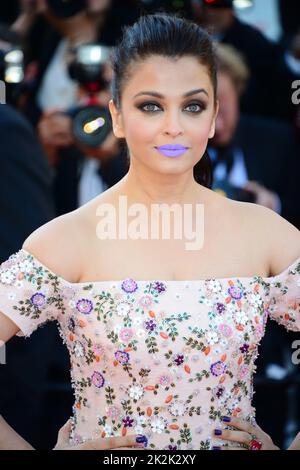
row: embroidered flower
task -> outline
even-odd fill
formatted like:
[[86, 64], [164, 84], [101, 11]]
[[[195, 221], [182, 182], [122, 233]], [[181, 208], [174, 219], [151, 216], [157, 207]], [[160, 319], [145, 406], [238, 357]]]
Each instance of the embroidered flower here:
[[170, 375], [166, 374], [163, 374], [159, 376], [158, 379], [159, 384], [163, 386], [164, 387], [170, 386], [170, 385], [172, 382], [172, 377]]
[[77, 310], [81, 313], [86, 314], [90, 314], [93, 308], [93, 305], [91, 301], [87, 299], [79, 299], [76, 305]]
[[212, 331], [208, 331], [206, 335], [206, 339], [209, 345], [213, 345], [219, 342], [219, 338], [216, 332]]
[[35, 294], [31, 296], [30, 300], [33, 305], [37, 307], [42, 307], [45, 303], [45, 298], [46, 298], [44, 294], [40, 293], [35, 293]]
[[134, 419], [130, 418], [130, 416], [126, 416], [126, 417], [122, 419], [124, 420], [122, 420], [125, 427], [132, 427], [134, 422]]
[[143, 318], [141, 317], [135, 317], [133, 320], [133, 325], [137, 327], [142, 325], [143, 321]]
[[80, 341], [76, 341], [74, 345], [73, 351], [76, 357], [84, 357], [85, 353], [85, 349], [83, 345]]
[[155, 281], [153, 288], [158, 294], [162, 293], [162, 292], [166, 291], [166, 287], [164, 283], [157, 281]]
[[127, 342], [131, 340], [134, 334], [132, 329], [130, 328], [122, 328], [119, 333], [119, 337], [122, 341]]
[[9, 271], [6, 271], [1, 273], [1, 278], [0, 276], [1, 283], [6, 284], [13, 284], [15, 281], [16, 277], [13, 273]]
[[221, 315], [225, 312], [226, 308], [224, 304], [219, 302], [217, 303], [213, 306], [213, 308], [214, 312], [220, 315]]
[[104, 386], [105, 380], [102, 374], [98, 372], [95, 371], [92, 375], [91, 380], [93, 384], [94, 385], [98, 388], [102, 388]]
[[223, 374], [225, 374], [224, 373], [226, 369], [226, 365], [221, 361], [218, 361], [214, 363], [210, 366], [211, 373], [215, 376], [219, 376]]
[[137, 417], [136, 420], [137, 425], [141, 425], [141, 426], [145, 424], [146, 424], [147, 419], [146, 418], [145, 416], [141, 415]]
[[214, 388], [213, 387], [212, 393], [215, 398], [220, 399], [223, 395], [225, 391], [225, 387], [220, 385], [218, 386]]
[[139, 300], [139, 305], [144, 308], [149, 308], [152, 304], [153, 300], [151, 295], [143, 295]]
[[214, 293], [220, 293], [222, 290], [222, 286], [220, 282], [213, 279], [207, 282], [207, 289]]
[[145, 322], [145, 328], [150, 331], [154, 331], [156, 329], [157, 325], [154, 321], [155, 320], [149, 320]]
[[144, 389], [141, 385], [137, 384], [133, 385], [132, 384], [129, 388], [128, 386], [127, 392], [131, 399], [138, 400], [145, 394]]
[[188, 408], [186, 404], [182, 401], [180, 401], [176, 400], [168, 406], [168, 409], [171, 414], [176, 417], [183, 416], [186, 412]]
[[228, 325], [223, 323], [219, 325], [219, 330], [224, 337], [228, 338], [232, 336], [233, 332], [232, 328]]
[[249, 367], [247, 365], [243, 364], [239, 367], [239, 372], [238, 372], [240, 380], [241, 379], [242, 379], [248, 376], [249, 374]]
[[131, 310], [131, 305], [127, 302], [120, 302], [116, 307], [116, 311], [117, 315], [124, 317], [125, 317], [126, 315], [127, 317]]
[[118, 407], [112, 405], [107, 408], [106, 407], [106, 412], [107, 416], [111, 418], [111, 419], [115, 419], [119, 416], [120, 416], [121, 411], [120, 410]]
[[233, 286], [228, 289], [228, 291], [229, 295], [234, 299], [238, 300], [242, 298], [243, 291], [240, 288]]
[[146, 331], [144, 329], [140, 328], [136, 331], [136, 337], [140, 339], [144, 338], [146, 335]]
[[150, 425], [153, 432], [153, 433], [162, 434], [162, 432], [166, 429], [167, 425], [168, 424], [166, 419], [161, 416], [156, 416], [158, 417], [153, 417], [150, 421]]
[[243, 353], [248, 353], [249, 349], [249, 345], [245, 343], [240, 347], [240, 351]]
[[258, 341], [261, 337], [263, 333], [263, 326], [259, 324], [258, 324], [256, 325], [255, 326], [255, 331], [254, 336], [255, 334], [255, 340]]
[[127, 293], [131, 293], [135, 292], [138, 288], [137, 282], [132, 279], [127, 279], [123, 281], [121, 285], [122, 290], [126, 292]]
[[104, 353], [105, 352], [104, 348], [100, 345], [98, 344], [93, 345], [93, 348], [92, 348], [95, 355], [101, 357]]
[[24, 261], [19, 263], [19, 270], [24, 273], [29, 274], [30, 274], [33, 268], [33, 263], [28, 260], [24, 260]]
[[182, 354], [176, 354], [174, 357], [173, 361], [175, 364], [175, 365], [179, 366], [183, 364], [184, 360], [184, 355]]
[[261, 297], [258, 293], [252, 293], [248, 298], [249, 304], [256, 308], [262, 307], [263, 301]]
[[123, 351], [122, 351], [119, 350], [114, 353], [116, 359], [121, 365], [125, 365], [128, 364], [129, 360], [130, 357], [128, 353]]
[[167, 450], [174, 451], [178, 449], [177, 445], [173, 445], [169, 444], [166, 448]]
[[237, 324], [246, 325], [246, 324], [248, 320], [247, 315], [242, 311], [237, 311], [235, 315], [235, 321]]

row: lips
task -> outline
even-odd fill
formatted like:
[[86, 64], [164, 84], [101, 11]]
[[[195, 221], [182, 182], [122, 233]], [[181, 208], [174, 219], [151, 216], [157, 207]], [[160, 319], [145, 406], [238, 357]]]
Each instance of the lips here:
[[158, 152], [165, 156], [170, 157], [177, 157], [183, 155], [188, 149], [189, 148], [178, 144], [173, 144], [175, 145], [166, 145], [157, 147], [155, 148], [159, 151]]

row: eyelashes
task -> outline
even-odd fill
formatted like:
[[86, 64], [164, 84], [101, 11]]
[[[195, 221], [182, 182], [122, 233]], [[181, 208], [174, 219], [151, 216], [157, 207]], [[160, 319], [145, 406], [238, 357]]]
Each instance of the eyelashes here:
[[[137, 108], [141, 111], [147, 114], [155, 114], [160, 111], [162, 110], [162, 108], [158, 103], [152, 102], [145, 102], [137, 106]], [[194, 101], [190, 103], [183, 109], [185, 110], [188, 108], [193, 108], [193, 110], [186, 111], [190, 114], [197, 115], [204, 111], [207, 107], [205, 103], [199, 102]], [[156, 107], [157, 109], [152, 109]]]

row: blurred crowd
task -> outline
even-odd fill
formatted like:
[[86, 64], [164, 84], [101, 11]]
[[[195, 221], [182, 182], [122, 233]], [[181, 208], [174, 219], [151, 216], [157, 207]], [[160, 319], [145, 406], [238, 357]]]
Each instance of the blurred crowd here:
[[[111, 69], [108, 61], [112, 49], [121, 36], [123, 27], [133, 23], [140, 15], [160, 11], [169, 11], [181, 14], [209, 30], [215, 39], [218, 64], [218, 97], [220, 105], [215, 136], [210, 142], [208, 150], [213, 172], [213, 189], [233, 199], [261, 204], [277, 212], [300, 229], [300, 195], [299, 190], [300, 158], [300, 3], [296, 0], [275, 0], [282, 27], [282, 35], [277, 42], [270, 41], [260, 30], [239, 20], [232, 0], [12, 0], [0, 4], [0, 80], [5, 81], [6, 105], [0, 105], [0, 135], [1, 141], [0, 164], [0, 263], [19, 249], [27, 236], [38, 227], [55, 217], [76, 209], [119, 181], [129, 171], [125, 143], [117, 140], [112, 133], [109, 111]], [[7, 346], [7, 366], [0, 366], [0, 411], [10, 424], [37, 448], [52, 448], [58, 429], [70, 416], [73, 402], [69, 373], [69, 359], [54, 326], [40, 330], [27, 343], [15, 337]], [[257, 408], [257, 421], [264, 430], [272, 435], [275, 444], [284, 446], [300, 427], [300, 373], [291, 362], [293, 335], [271, 322], [261, 346], [256, 379], [254, 402]], [[281, 410], [276, 416], [274, 409]]]

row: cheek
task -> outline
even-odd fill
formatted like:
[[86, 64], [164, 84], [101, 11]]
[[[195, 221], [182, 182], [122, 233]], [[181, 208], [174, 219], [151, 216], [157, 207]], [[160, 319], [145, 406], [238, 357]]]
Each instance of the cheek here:
[[159, 131], [159, 127], [158, 120], [145, 119], [140, 115], [136, 114], [132, 115], [126, 119], [126, 129], [125, 127], [126, 138], [128, 145], [136, 145], [140, 143], [146, 144], [145, 143], [153, 141], [157, 135]]
[[195, 143], [193, 144], [201, 146], [206, 146], [209, 136], [211, 128], [211, 121], [209, 120], [202, 120], [202, 122], [199, 121], [194, 123], [190, 124], [189, 128], [188, 133], [190, 137], [191, 143]]

